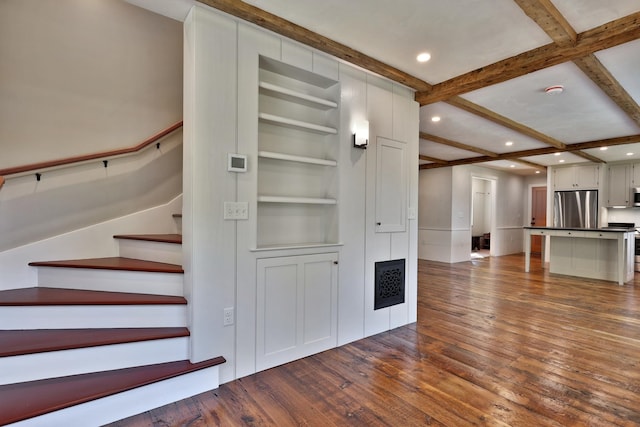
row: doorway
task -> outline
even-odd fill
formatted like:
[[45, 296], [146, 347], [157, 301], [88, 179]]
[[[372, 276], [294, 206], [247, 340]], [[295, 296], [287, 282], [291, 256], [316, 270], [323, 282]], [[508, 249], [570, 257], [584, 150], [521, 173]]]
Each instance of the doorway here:
[[[547, 187], [531, 187], [531, 226], [546, 226], [547, 198]], [[530, 247], [531, 254], [535, 254], [540, 255], [542, 252], [542, 236], [532, 236], [531, 237], [531, 249]]]
[[471, 223], [471, 259], [483, 258], [490, 256], [492, 245], [491, 238], [493, 223], [494, 197], [494, 191], [495, 182], [489, 179], [472, 177]]

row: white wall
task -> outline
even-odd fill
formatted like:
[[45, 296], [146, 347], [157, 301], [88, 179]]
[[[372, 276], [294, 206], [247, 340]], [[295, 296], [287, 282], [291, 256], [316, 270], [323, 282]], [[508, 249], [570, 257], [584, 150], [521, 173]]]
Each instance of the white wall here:
[[452, 263], [470, 260], [471, 236], [471, 199], [473, 177], [487, 179], [495, 182], [495, 206], [493, 210], [494, 223], [491, 238], [491, 255], [497, 256], [521, 252], [523, 243], [524, 208], [526, 199], [526, 185], [523, 177], [479, 166], [472, 165], [447, 168], [426, 169], [420, 171], [419, 198], [420, 213], [419, 218], [419, 258]]
[[2, 146], [0, 169], [62, 158], [132, 146], [182, 119], [182, 27], [180, 23], [120, 1], [108, 0], [67, 0], [53, 1], [31, 0], [2, 0], [0, 5], [0, 139]]
[[[376, 160], [375, 140], [379, 136], [407, 143], [408, 212], [415, 212], [417, 207], [418, 160], [418, 107], [410, 90], [352, 67], [316, 51], [202, 6], [196, 6], [185, 21], [185, 112], [184, 191], [185, 279], [191, 312], [192, 361], [222, 355], [228, 360], [221, 368], [221, 383], [256, 372], [256, 261], [261, 258], [328, 252], [339, 252], [338, 329], [338, 344], [349, 342], [365, 336], [415, 321], [417, 310], [417, 220], [408, 218], [406, 231], [395, 233], [376, 233], [374, 216]], [[341, 118], [339, 134], [339, 190], [340, 244], [321, 248], [256, 251], [257, 141], [258, 83], [258, 55], [264, 55], [339, 81], [341, 85]], [[396, 258], [407, 258], [407, 282], [406, 303], [373, 312], [373, 262]], [[351, 131], [353, 120], [366, 119], [370, 122], [370, 147], [366, 150], [352, 148]], [[223, 201], [249, 201], [249, 221], [223, 221], [222, 212]], [[248, 155], [248, 172], [239, 174], [226, 172], [225, 161], [229, 151]], [[236, 327], [222, 326], [224, 307], [236, 307]]]

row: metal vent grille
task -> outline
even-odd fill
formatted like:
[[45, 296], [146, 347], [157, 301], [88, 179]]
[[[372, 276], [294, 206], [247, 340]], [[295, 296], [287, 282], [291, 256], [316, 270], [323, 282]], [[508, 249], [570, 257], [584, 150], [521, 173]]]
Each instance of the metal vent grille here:
[[384, 261], [375, 263], [375, 287], [374, 310], [404, 303], [405, 299], [405, 259], [397, 259], [399, 260]]

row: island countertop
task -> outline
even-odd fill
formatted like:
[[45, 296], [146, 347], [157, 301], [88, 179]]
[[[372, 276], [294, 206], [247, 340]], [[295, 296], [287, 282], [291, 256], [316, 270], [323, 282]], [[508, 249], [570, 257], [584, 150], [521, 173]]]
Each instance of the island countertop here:
[[593, 228], [585, 228], [563, 227], [559, 227], [537, 226], [525, 226], [524, 229], [537, 230], [556, 230], [579, 231], [584, 231], [607, 232], [636, 232], [636, 227], [628, 228], [611, 227]]
[[636, 228], [607, 227], [599, 228], [577, 228], [525, 226], [525, 271], [529, 272], [530, 264], [531, 236], [543, 236], [548, 243], [549, 255], [549, 272], [605, 280], [614, 281], [621, 285], [625, 282], [632, 279], [634, 274], [634, 236]]

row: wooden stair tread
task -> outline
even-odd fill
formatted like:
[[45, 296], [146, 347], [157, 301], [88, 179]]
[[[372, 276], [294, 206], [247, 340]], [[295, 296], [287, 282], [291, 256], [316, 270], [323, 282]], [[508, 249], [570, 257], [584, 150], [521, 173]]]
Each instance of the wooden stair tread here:
[[119, 239], [135, 240], [156, 242], [182, 244], [182, 234], [140, 234], [138, 235], [115, 235], [114, 238]]
[[182, 337], [190, 336], [188, 329], [183, 327], [167, 327], [165, 328], [116, 328], [94, 329], [58, 329], [36, 330], [0, 330], [0, 357], [12, 356], [99, 346]]
[[108, 257], [106, 258], [99, 258], [52, 261], [41, 261], [28, 263], [32, 266], [57, 267], [74, 268], [102, 269], [115, 270], [135, 271], [150, 272], [173, 273], [184, 273], [182, 266], [173, 264], [142, 260], [130, 258], [116, 257]]
[[182, 361], [100, 372], [5, 385], [0, 386], [0, 425], [8, 424], [97, 399], [178, 376], [183, 374], [218, 365], [226, 362], [222, 356], [198, 363]]
[[185, 297], [177, 296], [115, 292], [83, 290], [52, 288], [42, 287], [27, 288], [0, 291], [0, 306], [15, 306], [36, 305], [40, 306], [57, 305], [142, 305], [165, 304], [187, 304]]

